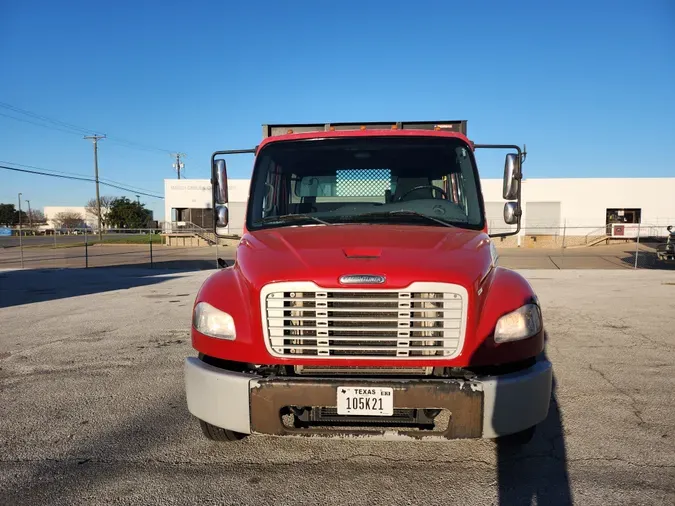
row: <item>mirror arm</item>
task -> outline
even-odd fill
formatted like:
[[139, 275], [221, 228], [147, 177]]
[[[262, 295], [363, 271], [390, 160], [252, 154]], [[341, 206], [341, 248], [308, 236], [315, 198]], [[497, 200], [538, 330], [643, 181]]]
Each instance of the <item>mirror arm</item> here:
[[522, 165], [524, 162], [527, 155], [525, 144], [522, 150], [518, 145], [487, 144], [473, 144], [474, 149], [512, 149], [516, 151], [520, 160], [519, 169], [515, 177], [518, 181], [517, 201], [518, 207], [516, 214], [518, 218], [515, 230], [507, 232], [492, 234], [487, 234], [492, 238], [498, 238], [516, 235], [521, 231], [521, 222], [522, 210], [521, 206], [522, 176]]
[[216, 190], [217, 182], [214, 172], [215, 161], [217, 156], [240, 154], [256, 154], [258, 150], [259, 146], [255, 146], [254, 148], [248, 149], [215, 151], [211, 156], [211, 163], [210, 167], [211, 173], [210, 181], [212, 186], [211, 190], [212, 198], [212, 212], [214, 216], [214, 232], [217, 238], [218, 237], [217, 228], [217, 218], [216, 214], [217, 208]]
[[521, 228], [521, 219], [522, 211], [519, 203], [518, 210], [516, 214], [518, 218], [516, 225], [516, 229], [512, 231], [500, 233], [488, 234], [490, 238], [498, 238], [511, 236], [516, 235], [520, 232]]

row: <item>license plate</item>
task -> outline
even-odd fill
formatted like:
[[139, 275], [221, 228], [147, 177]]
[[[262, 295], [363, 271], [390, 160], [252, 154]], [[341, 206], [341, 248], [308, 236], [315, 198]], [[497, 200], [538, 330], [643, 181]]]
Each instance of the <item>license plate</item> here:
[[393, 416], [393, 388], [379, 387], [368, 387], [358, 386], [354, 387], [340, 386], [337, 390], [337, 415], [383, 416]]

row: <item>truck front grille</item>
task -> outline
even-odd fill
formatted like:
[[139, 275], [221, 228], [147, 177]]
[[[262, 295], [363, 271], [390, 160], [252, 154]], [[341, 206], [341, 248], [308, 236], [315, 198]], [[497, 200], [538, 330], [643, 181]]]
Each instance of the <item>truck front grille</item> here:
[[324, 290], [311, 283], [280, 283], [266, 286], [262, 295], [267, 345], [272, 355], [324, 358], [447, 358], [457, 353], [463, 340], [466, 315], [466, 290], [459, 286], [439, 283], [416, 283], [404, 290], [368, 290], [342, 289]]

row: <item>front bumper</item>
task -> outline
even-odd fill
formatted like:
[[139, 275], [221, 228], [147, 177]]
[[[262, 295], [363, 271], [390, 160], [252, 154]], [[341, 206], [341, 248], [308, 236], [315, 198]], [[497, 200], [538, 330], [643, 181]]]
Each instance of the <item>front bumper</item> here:
[[[420, 438], [493, 438], [519, 432], [543, 421], [547, 416], [551, 394], [552, 372], [551, 363], [543, 357], [530, 367], [517, 372], [496, 376], [483, 376], [471, 380], [449, 379], [401, 379], [264, 377], [224, 370], [207, 364], [195, 357], [185, 359], [185, 384], [188, 409], [196, 417], [217, 427], [248, 434], [335, 436], [362, 436], [386, 438], [396, 436]], [[283, 423], [280, 411], [287, 406], [310, 406], [335, 407], [337, 386], [351, 385], [394, 387], [394, 408], [442, 409], [449, 413], [449, 420], [446, 427], [440, 430], [412, 430], [378, 427], [374, 430], [358, 428], [295, 428]]]

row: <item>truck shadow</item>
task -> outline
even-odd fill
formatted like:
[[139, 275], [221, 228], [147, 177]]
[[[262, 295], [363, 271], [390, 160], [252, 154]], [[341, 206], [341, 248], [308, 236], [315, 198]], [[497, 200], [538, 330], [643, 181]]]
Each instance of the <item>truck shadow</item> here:
[[95, 268], [85, 269], [52, 269], [14, 270], [0, 271], [0, 308], [60, 299], [162, 283], [175, 278], [180, 274], [180, 270], [169, 270], [141, 268], [133, 268], [133, 266]]
[[[557, 383], [554, 374], [548, 417], [538, 426], [535, 435], [529, 444], [519, 449], [505, 442], [497, 441], [497, 467], [499, 504], [504, 506], [540, 504], [565, 506], [573, 504], [567, 465], [567, 458], [562, 416], [557, 397]], [[496, 402], [500, 402], [498, 389]]]

